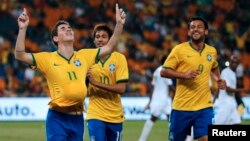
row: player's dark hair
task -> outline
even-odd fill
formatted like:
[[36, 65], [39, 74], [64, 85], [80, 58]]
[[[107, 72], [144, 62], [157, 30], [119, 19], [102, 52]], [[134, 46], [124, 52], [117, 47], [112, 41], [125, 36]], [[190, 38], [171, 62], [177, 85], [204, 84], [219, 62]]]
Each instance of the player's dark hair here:
[[70, 25], [67, 21], [63, 20], [61, 20], [57, 21], [57, 22], [54, 26], [51, 31], [51, 38], [53, 42], [56, 46], [58, 45], [57, 42], [56, 43], [53, 39], [53, 37], [58, 35], [58, 26], [62, 25], [63, 24]]
[[189, 20], [188, 25], [189, 30], [190, 28], [191, 21], [192, 22], [198, 20], [202, 21], [204, 25], [205, 29], [208, 29], [208, 24], [206, 20], [200, 17], [193, 17]]
[[94, 28], [92, 35], [93, 38], [95, 38], [96, 34], [96, 32], [103, 30], [107, 32], [110, 39], [111, 37], [113, 33], [113, 32], [110, 27], [105, 24], [101, 23], [103, 24], [97, 24]]

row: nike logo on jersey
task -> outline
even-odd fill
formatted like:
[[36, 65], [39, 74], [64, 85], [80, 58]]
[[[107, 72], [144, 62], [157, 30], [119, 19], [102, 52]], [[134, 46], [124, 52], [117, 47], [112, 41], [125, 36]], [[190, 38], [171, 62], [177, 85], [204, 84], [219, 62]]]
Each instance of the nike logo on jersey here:
[[54, 66], [60, 66], [60, 64], [58, 64], [54, 63]]

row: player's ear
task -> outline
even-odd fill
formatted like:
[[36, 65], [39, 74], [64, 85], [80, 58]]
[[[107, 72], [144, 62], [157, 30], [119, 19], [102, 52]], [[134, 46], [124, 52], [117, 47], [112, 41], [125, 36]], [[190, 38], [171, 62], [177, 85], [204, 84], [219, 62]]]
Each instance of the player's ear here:
[[188, 30], [188, 36], [191, 36], [190, 30]]
[[54, 36], [53, 39], [54, 42], [58, 42], [58, 36]]
[[205, 35], [208, 35], [208, 29], [205, 30]]

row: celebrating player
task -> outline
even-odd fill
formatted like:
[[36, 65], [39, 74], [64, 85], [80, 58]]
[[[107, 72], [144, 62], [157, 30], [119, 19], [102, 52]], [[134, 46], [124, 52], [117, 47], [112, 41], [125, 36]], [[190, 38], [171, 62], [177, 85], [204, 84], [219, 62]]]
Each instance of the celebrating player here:
[[98, 59], [100, 57], [106, 56], [112, 52], [122, 31], [125, 20], [125, 14], [123, 10], [119, 8], [117, 3], [116, 6], [116, 24], [113, 36], [111, 38], [107, 44], [101, 48], [95, 49], [83, 49], [77, 52], [74, 51], [73, 43], [74, 41], [74, 33], [68, 22], [64, 21], [58, 21], [52, 30], [51, 34], [52, 40], [57, 47], [57, 51], [51, 52], [29, 53], [25, 51], [25, 37], [29, 22], [29, 18], [26, 9], [25, 9], [18, 18], [19, 31], [16, 43], [15, 52], [15, 58], [34, 67], [42, 72], [47, 80], [50, 91], [50, 97], [49, 108], [46, 121], [46, 131], [47, 141], [82, 141], [83, 139], [84, 128], [83, 121], [83, 102], [87, 92], [85, 81], [87, 71]]
[[217, 78], [218, 87], [222, 89], [226, 88], [226, 84], [224, 80], [220, 79], [220, 71], [218, 66], [217, 57], [217, 52], [215, 48], [205, 43], [205, 37], [208, 33], [208, 26], [207, 22], [203, 19], [199, 17], [196, 17], [191, 19], [188, 25], [188, 34], [191, 39], [189, 42], [185, 42], [175, 46], [166, 60], [163, 66], [164, 67], [161, 72], [161, 76], [169, 78], [177, 78], [176, 93], [173, 102], [172, 110], [170, 120], [170, 128], [169, 139], [172, 141], [184, 141], [188, 134], [190, 134], [191, 127], [193, 126], [194, 134], [194, 138], [200, 141], [208, 141], [207, 133], [208, 135], [208, 125], [212, 124], [213, 112], [213, 103], [211, 97], [211, 93], [209, 85], [209, 81], [211, 70]]
[[[126, 59], [124, 55], [115, 51], [101, 58], [92, 66], [88, 72], [88, 76], [90, 84], [88, 89], [89, 97], [89, 103], [87, 111], [87, 116], [86, 118], [89, 132], [90, 140], [101, 141], [107, 140], [108, 141], [122, 141], [122, 134], [123, 124], [124, 118], [123, 109], [120, 96], [124, 93], [129, 76], [128, 73], [128, 67]], [[101, 48], [105, 46], [108, 42], [112, 34], [112, 30], [108, 26], [104, 24], [99, 24], [95, 26], [93, 33], [94, 43], [97, 48]]]

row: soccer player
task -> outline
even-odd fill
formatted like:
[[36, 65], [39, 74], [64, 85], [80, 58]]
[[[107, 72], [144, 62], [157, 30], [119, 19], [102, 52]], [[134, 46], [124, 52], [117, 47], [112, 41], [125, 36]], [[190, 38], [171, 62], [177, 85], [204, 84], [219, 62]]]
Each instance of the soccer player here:
[[29, 53], [25, 51], [25, 38], [27, 29], [29, 22], [29, 18], [26, 9], [25, 9], [18, 18], [19, 31], [16, 43], [15, 52], [15, 57], [16, 59], [28, 64], [41, 71], [47, 81], [50, 92], [50, 99], [46, 122], [46, 133], [47, 141], [82, 141], [83, 139], [84, 128], [83, 121], [83, 102], [87, 92], [85, 81], [86, 74], [89, 67], [94, 64], [97, 59], [111, 53], [115, 46], [122, 31], [126, 16], [123, 10], [119, 8], [117, 3], [116, 6], [116, 24], [113, 36], [111, 38], [107, 44], [103, 48], [97, 49], [83, 49], [75, 53], [73, 46], [74, 38], [74, 33], [68, 22], [64, 21], [58, 21], [52, 30], [51, 35], [53, 41], [57, 47], [57, 51], [51, 52]]
[[[166, 114], [166, 115], [169, 120], [170, 112], [171, 112], [172, 100], [175, 88], [171, 79], [161, 77], [160, 74], [161, 68], [162, 70], [162, 65], [161, 65], [154, 71], [153, 76], [152, 82], [153, 88], [153, 92], [148, 105], [145, 107], [148, 107], [150, 110], [151, 114], [151, 118], [146, 121], [143, 128], [142, 132], [140, 136], [139, 141], [146, 141], [149, 134], [154, 124], [157, 120], [162, 114]], [[163, 64], [167, 56], [164, 55], [161, 60], [161, 64]]]
[[218, 67], [217, 58], [217, 52], [215, 48], [205, 43], [205, 38], [208, 33], [208, 25], [206, 21], [202, 18], [198, 17], [194, 17], [189, 21], [188, 26], [188, 34], [190, 38], [190, 41], [182, 43], [178, 45], [173, 48], [165, 62], [161, 71], [161, 77], [173, 78], [177, 79], [176, 89], [175, 96], [173, 100], [172, 109], [170, 119], [170, 127], [169, 140], [174, 141], [184, 141], [187, 135], [191, 133], [191, 128], [193, 125], [194, 134], [194, 138], [200, 141], [208, 141], [208, 125], [212, 124], [213, 112], [213, 103], [211, 97], [211, 93], [209, 85], [209, 81], [210, 73], [213, 72], [217, 78], [218, 88], [223, 89], [226, 87], [225, 81], [220, 78], [220, 71]]
[[[88, 73], [89, 85], [88, 90], [89, 98], [89, 102], [87, 110], [87, 115], [86, 117], [89, 134], [90, 140], [97, 141], [122, 141], [122, 131], [123, 127], [124, 117], [123, 109], [120, 96], [124, 93], [129, 77], [128, 66], [126, 58], [124, 55], [115, 51], [107, 55], [100, 57], [98, 61], [89, 69]], [[104, 24], [99, 24], [94, 27], [93, 33], [94, 43], [97, 48], [103, 48], [108, 42], [112, 34], [112, 30], [108, 26]]]
[[215, 102], [215, 112], [216, 110], [215, 117], [215, 123], [213, 124], [223, 124], [228, 125], [237, 124], [241, 124], [241, 116], [239, 112], [238, 114], [238, 108], [237, 102], [235, 98], [235, 94], [238, 93], [244, 92], [248, 92], [248, 90], [240, 88], [237, 88], [236, 69], [239, 63], [239, 59], [238, 56], [234, 55], [232, 57], [231, 55], [229, 62], [229, 66], [222, 70], [221, 75], [222, 78], [224, 78], [227, 84], [227, 86], [225, 90], [220, 90], [218, 99]]

